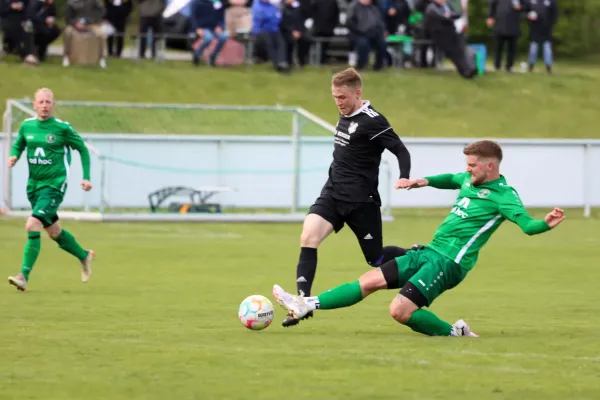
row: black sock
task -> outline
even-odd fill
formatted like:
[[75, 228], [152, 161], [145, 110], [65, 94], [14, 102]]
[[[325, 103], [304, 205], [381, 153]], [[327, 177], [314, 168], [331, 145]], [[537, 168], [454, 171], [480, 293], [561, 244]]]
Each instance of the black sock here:
[[299, 294], [303, 293], [306, 297], [310, 296], [311, 287], [314, 280], [317, 266], [317, 248], [302, 247], [301, 250], [299, 260], [297, 267], [297, 289]]
[[383, 248], [383, 259], [382, 264], [386, 262], [401, 256], [405, 255], [408, 250], [408, 249], [403, 248], [396, 246], [387, 246]]

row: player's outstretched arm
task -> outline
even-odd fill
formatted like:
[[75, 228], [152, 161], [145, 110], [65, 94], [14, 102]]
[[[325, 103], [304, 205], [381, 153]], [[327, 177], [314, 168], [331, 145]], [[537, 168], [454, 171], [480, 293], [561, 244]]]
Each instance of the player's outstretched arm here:
[[422, 178], [407, 180], [403, 182], [398, 181], [397, 188], [400, 189], [407, 189], [407, 190], [429, 186], [439, 189], [459, 189], [461, 184], [461, 174], [442, 174]]
[[91, 190], [92, 186], [90, 180], [90, 163], [91, 165], [89, 151], [82, 138], [72, 127], [73, 126], [68, 125], [67, 131], [68, 143], [70, 147], [78, 151], [80, 155], [83, 173], [83, 180], [81, 184], [82, 189], [86, 191]]
[[560, 224], [565, 218], [563, 209], [555, 208], [541, 220], [536, 219], [531, 217], [523, 205], [521, 200], [516, 191], [510, 189], [500, 201], [499, 210], [501, 215], [508, 220], [518, 225], [523, 232], [528, 235], [535, 235], [546, 232]]
[[405, 145], [389, 124], [385, 118], [381, 117], [374, 123], [369, 139], [382, 146], [396, 156], [400, 173], [399, 179], [396, 183], [396, 188], [399, 188], [401, 181], [406, 181], [410, 178], [411, 166], [411, 154]]

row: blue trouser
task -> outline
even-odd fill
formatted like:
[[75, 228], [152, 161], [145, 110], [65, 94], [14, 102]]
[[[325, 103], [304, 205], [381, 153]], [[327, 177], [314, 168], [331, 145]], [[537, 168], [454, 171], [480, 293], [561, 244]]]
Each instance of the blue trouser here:
[[217, 57], [222, 50], [228, 38], [228, 34], [224, 32], [217, 34], [212, 30], [208, 29], [203, 29], [202, 41], [200, 46], [194, 53], [194, 57], [201, 57], [203, 53], [206, 49], [211, 43], [214, 38], [218, 40], [217, 44], [210, 56], [211, 61], [215, 61]]
[[357, 63], [357, 68], [362, 69], [367, 66], [369, 59], [369, 55], [371, 48], [374, 48], [376, 55], [374, 69], [379, 69], [383, 68], [387, 49], [386, 41], [383, 35], [379, 35], [372, 37], [357, 35], [354, 38], [358, 58]]
[[[543, 50], [543, 56], [544, 62], [547, 67], [552, 65], [553, 58], [551, 42], [549, 41], [542, 42]], [[539, 42], [531, 42], [530, 44], [529, 57], [529, 61], [530, 65], [535, 64], [537, 60], [539, 48]]]

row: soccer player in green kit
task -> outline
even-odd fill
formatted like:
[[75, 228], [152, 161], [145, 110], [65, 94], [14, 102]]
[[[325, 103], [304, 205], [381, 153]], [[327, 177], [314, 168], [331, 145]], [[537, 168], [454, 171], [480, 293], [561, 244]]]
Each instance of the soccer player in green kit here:
[[70, 148], [77, 150], [80, 154], [83, 171], [82, 189], [87, 192], [93, 188], [90, 182], [90, 158], [88, 150], [83, 140], [70, 124], [53, 117], [53, 111], [55, 104], [53, 93], [46, 87], [35, 92], [34, 107], [38, 117], [24, 120], [22, 124], [8, 160], [8, 167], [12, 169], [25, 149], [29, 168], [29, 176], [27, 184], [27, 195], [32, 207], [32, 214], [26, 222], [27, 242], [25, 246], [21, 272], [8, 278], [8, 282], [22, 292], [26, 290], [29, 277], [40, 251], [41, 245], [40, 232], [44, 229], [47, 233], [61, 248], [74, 256], [80, 261], [82, 269], [82, 281], [87, 282], [91, 275], [91, 264], [95, 255], [93, 251], [83, 249], [71, 234], [59, 225], [57, 211], [66, 193], [71, 157]]
[[356, 281], [339, 286], [314, 297], [301, 297], [285, 292], [279, 285], [274, 285], [273, 294], [278, 303], [298, 319], [313, 309], [328, 310], [352, 306], [380, 289], [401, 289], [390, 305], [390, 314], [394, 319], [415, 331], [429, 336], [476, 336], [465, 321], [459, 319], [454, 325], [442, 320], [430, 311], [422, 308], [431, 306], [432, 302], [445, 291], [458, 285], [475, 265], [479, 252], [499, 226], [506, 220], [516, 223], [526, 235], [540, 234], [554, 228], [564, 220], [564, 211], [556, 207], [541, 220], [533, 219], [526, 211], [515, 189], [508, 185], [504, 176], [500, 174], [499, 167], [502, 157], [502, 148], [493, 141], [484, 140], [473, 143], [466, 147], [463, 152], [466, 156], [467, 172], [455, 174], [444, 174], [406, 181], [402, 188], [411, 189], [429, 186], [440, 189], [460, 190], [457, 200], [450, 213], [436, 231], [433, 239], [429, 244], [386, 263], [364, 274]]

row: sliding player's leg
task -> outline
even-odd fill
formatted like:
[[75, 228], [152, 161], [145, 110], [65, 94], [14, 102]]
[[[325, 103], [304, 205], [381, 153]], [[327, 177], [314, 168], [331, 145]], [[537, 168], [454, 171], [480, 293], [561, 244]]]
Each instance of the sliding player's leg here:
[[[279, 285], [274, 285], [273, 294], [278, 303], [296, 317], [304, 315], [317, 309], [326, 310], [348, 307], [361, 301], [370, 294], [382, 289], [397, 289], [403, 286], [419, 269], [418, 258], [418, 251], [407, 251], [405, 256], [391, 260], [377, 268], [364, 273], [359, 279], [353, 282], [343, 284], [313, 297], [305, 297], [293, 295], [284, 291]], [[402, 259], [402, 269], [398, 266]]]
[[329, 310], [352, 306], [378, 290], [387, 288], [387, 283], [381, 269], [379, 268], [364, 273], [358, 280], [340, 285], [317, 296], [309, 297], [305, 297], [291, 294], [282, 289], [279, 285], [274, 285], [273, 290], [273, 294], [277, 302], [290, 313], [292, 317], [299, 319], [311, 312], [317, 309]]
[[[433, 301], [445, 291], [454, 287], [460, 283], [468, 273], [459, 265], [430, 249], [425, 248], [419, 251], [409, 253], [411, 257], [405, 257], [398, 259], [398, 267], [399, 281], [404, 281], [400, 292], [390, 305], [390, 314], [397, 321], [409, 327], [414, 331], [431, 336], [477, 336], [464, 321], [460, 320], [453, 325], [441, 319], [432, 312], [422, 308], [431, 306]], [[408, 271], [412, 270], [415, 263], [420, 268], [405, 281], [402, 276]]]

